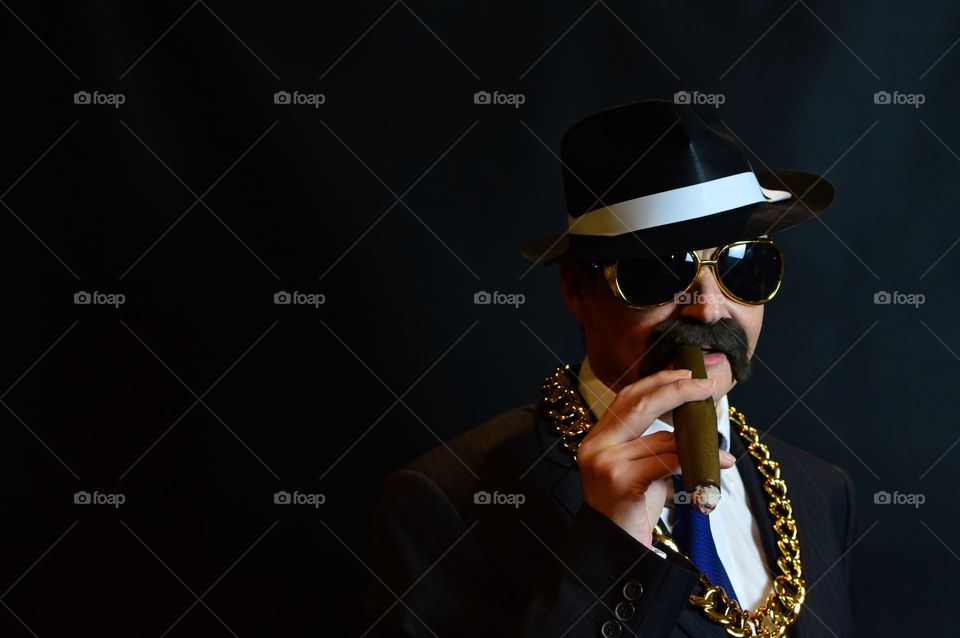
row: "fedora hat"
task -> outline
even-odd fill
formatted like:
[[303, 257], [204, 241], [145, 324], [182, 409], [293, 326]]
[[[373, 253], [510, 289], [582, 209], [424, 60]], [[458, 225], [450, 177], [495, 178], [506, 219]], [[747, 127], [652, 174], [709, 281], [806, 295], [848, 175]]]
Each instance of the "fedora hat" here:
[[834, 187], [823, 177], [797, 170], [754, 172], [738, 140], [715, 115], [716, 109], [666, 100], [646, 100], [597, 112], [574, 123], [562, 137], [560, 154], [567, 209], [567, 228], [521, 245], [520, 253], [534, 264], [545, 265], [559, 261], [624, 259], [683, 250], [698, 250], [780, 231], [817, 216], [827, 209], [834, 197]]

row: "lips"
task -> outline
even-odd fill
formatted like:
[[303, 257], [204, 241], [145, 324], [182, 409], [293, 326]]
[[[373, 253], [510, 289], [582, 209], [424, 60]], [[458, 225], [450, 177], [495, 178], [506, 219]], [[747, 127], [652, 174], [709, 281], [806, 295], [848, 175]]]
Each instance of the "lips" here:
[[710, 369], [724, 362], [727, 358], [725, 353], [721, 351], [703, 351], [704, 366], [708, 369]]

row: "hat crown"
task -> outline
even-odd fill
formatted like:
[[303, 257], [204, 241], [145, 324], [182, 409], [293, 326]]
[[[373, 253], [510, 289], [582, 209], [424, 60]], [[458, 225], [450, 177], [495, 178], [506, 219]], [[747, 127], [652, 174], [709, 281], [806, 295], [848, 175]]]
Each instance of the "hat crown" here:
[[571, 217], [577, 217], [601, 207], [750, 171], [751, 167], [735, 138], [708, 108], [662, 100], [647, 100], [602, 111], [583, 118], [568, 129], [561, 141], [561, 158], [568, 213]]

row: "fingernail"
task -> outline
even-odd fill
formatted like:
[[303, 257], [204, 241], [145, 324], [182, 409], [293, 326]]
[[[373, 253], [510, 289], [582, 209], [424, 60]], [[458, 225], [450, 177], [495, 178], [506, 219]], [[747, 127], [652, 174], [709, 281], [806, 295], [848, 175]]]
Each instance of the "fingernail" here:
[[720, 452], [722, 459], [728, 462], [735, 462], [736, 458], [731, 454], [730, 453], [723, 450], [720, 451]]
[[715, 379], [706, 378], [708, 379], [697, 379], [695, 380], [698, 385], [705, 388], [710, 387], [715, 387]]

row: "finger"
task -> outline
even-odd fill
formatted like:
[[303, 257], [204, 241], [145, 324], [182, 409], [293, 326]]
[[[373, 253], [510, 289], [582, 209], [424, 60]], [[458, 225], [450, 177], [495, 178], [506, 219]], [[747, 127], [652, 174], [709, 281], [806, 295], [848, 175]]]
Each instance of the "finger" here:
[[[676, 451], [676, 440], [673, 430], [647, 434], [627, 442], [604, 449], [601, 453], [610, 461], [621, 460], [636, 460], [650, 455]], [[718, 449], [721, 468], [731, 468], [736, 462], [736, 457], [724, 450]]]
[[656, 481], [681, 473], [679, 458], [676, 452], [668, 452], [650, 456], [631, 462], [631, 472], [635, 477], [635, 482], [639, 485], [645, 487]]
[[692, 371], [685, 369], [678, 369], [666, 368], [644, 377], [624, 387], [618, 394], [618, 398], [622, 396], [626, 400], [641, 396], [666, 383], [670, 383], [678, 378], [692, 378]]
[[[635, 462], [642, 465], [642, 472], [646, 472], [642, 482], [653, 481], [668, 477], [675, 474], [678, 475], [683, 475], [682, 467], [679, 462], [679, 456], [674, 452], [667, 452], [639, 459]], [[728, 467], [734, 464], [736, 458], [722, 450], [718, 451], [721, 467]]]
[[[720, 465], [722, 469], [727, 469], [734, 466], [736, 463], [736, 457], [729, 453], [721, 449], [722, 450], [718, 450], [719, 460]], [[682, 473], [682, 467], [679, 473], [683, 474]]]
[[716, 388], [716, 379], [687, 379], [681, 378], [660, 386], [630, 403], [616, 408], [612, 405], [607, 411], [616, 410], [610, 416], [604, 415], [604, 420], [608, 421], [605, 427], [594, 434], [592, 446], [598, 449], [628, 441], [642, 435], [658, 417], [687, 402], [702, 400], [711, 397]]
[[734, 466], [737, 460], [735, 456], [723, 450], [720, 450], [720, 462], [721, 468], [726, 469]]
[[609, 446], [598, 453], [598, 459], [602, 462], [621, 462], [637, 460], [650, 456], [670, 452], [676, 452], [676, 439], [672, 431], [660, 431], [653, 433], [647, 434], [616, 445]]
[[617, 395], [607, 410], [612, 418], [603, 418], [591, 429], [591, 435], [595, 438], [599, 437], [601, 432], [609, 426], [611, 420], [617, 421], [619, 413], [627, 411], [626, 407], [634, 404], [642, 396], [665, 384], [671, 383], [679, 379], [688, 379], [692, 377], [692, 371], [680, 369], [681, 370], [663, 370], [638, 380], [622, 389]]
[[[677, 474], [682, 476], [682, 468], [679, 462], [679, 458], [676, 452], [665, 452], [636, 459], [631, 464], [631, 470], [635, 472], [639, 483], [646, 484]], [[728, 467], [734, 464], [735, 457], [723, 450], [718, 450], [721, 467]]]

